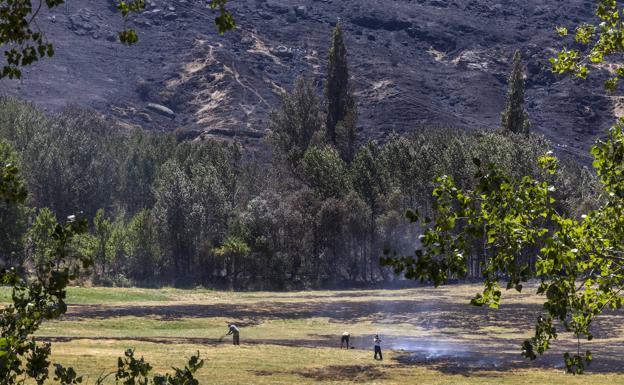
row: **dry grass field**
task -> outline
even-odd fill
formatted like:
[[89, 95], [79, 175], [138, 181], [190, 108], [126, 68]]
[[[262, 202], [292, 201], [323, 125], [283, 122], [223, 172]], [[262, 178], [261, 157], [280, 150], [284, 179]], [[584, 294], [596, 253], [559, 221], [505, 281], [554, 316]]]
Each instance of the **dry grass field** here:
[[[468, 304], [470, 297], [480, 289], [477, 285], [455, 285], [437, 289], [423, 288], [405, 290], [325, 291], [287, 293], [254, 292], [246, 293], [218, 292], [206, 290], [72, 288], [69, 293], [70, 311], [61, 321], [45, 323], [38, 335], [39, 339], [53, 341], [54, 359], [74, 367], [92, 383], [98, 376], [115, 370], [116, 360], [128, 348], [133, 348], [160, 372], [184, 364], [185, 358], [198, 351], [207, 362], [199, 373], [200, 384], [423, 384], [610, 384], [624, 384], [624, 327], [622, 314], [604, 315], [595, 326], [596, 338], [590, 343], [584, 342], [581, 348], [594, 350], [595, 361], [587, 375], [575, 376], [563, 374], [561, 351], [576, 349], [576, 341], [562, 334], [551, 352], [535, 362], [526, 362], [519, 354], [521, 341], [531, 334], [532, 323], [540, 313], [539, 298], [532, 295], [530, 286], [523, 294], [508, 292], [500, 309], [477, 308]], [[227, 331], [227, 322], [233, 322], [241, 327], [241, 346], [231, 346], [231, 339], [220, 339]], [[373, 361], [372, 340], [375, 333], [383, 339], [384, 361]], [[342, 331], [350, 331], [355, 349], [339, 350]], [[0, 300], [8, 301], [8, 291], [1, 291]], [[112, 375], [106, 384], [115, 384]]]

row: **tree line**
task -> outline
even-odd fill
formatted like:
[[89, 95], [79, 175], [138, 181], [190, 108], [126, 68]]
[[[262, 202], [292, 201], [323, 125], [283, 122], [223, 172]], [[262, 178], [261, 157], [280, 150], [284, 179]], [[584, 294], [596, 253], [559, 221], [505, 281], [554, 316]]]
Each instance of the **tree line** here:
[[[424, 128], [403, 136], [392, 135], [383, 144], [357, 138], [357, 107], [349, 79], [346, 48], [339, 25], [333, 33], [322, 97], [318, 93], [319, 86], [304, 78], [297, 79], [270, 117], [266, 143], [270, 153], [265, 162], [250, 161], [238, 145], [216, 140], [182, 141], [171, 134], [124, 128], [90, 110], [71, 105], [55, 116], [46, 116], [33, 105], [7, 98], [0, 100], [0, 136], [6, 141], [0, 149], [3, 163], [18, 163], [29, 192], [27, 205], [0, 205], [0, 220], [6, 230], [0, 238], [2, 264], [35, 271], [54, 255], [51, 238], [57, 222], [75, 214], [90, 220], [89, 232], [75, 237], [76, 247], [95, 262], [89, 279], [95, 284], [120, 285], [201, 285], [239, 289], [279, 289], [374, 285], [398, 280], [387, 268], [380, 267], [379, 258], [387, 247], [408, 254], [418, 246], [418, 230], [403, 215], [408, 208], [419, 208], [422, 213], [432, 212], [436, 201], [432, 195], [435, 175], [451, 175], [459, 187], [470, 188], [475, 184], [473, 158], [494, 162], [518, 175], [547, 176], [558, 188], [558, 209], [571, 215], [597, 203], [596, 176], [570, 160], [554, 175], [545, 175], [535, 161], [551, 147], [546, 139], [530, 132], [522, 92], [513, 87], [523, 87], [522, 76], [512, 72], [510, 79], [509, 102], [502, 119], [503, 129], [465, 132], [448, 128]], [[482, 261], [478, 254], [468, 257], [469, 276], [480, 277]], [[522, 71], [518, 54], [513, 71]]]

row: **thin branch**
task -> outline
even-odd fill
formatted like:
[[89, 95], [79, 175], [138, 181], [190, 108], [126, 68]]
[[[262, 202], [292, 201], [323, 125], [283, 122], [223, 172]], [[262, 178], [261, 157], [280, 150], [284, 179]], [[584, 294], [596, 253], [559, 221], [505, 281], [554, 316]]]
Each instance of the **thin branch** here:
[[28, 23], [31, 24], [36, 17], [40, 11], [42, 7], [43, 1], [44, 0], [39, 0], [39, 4], [36, 10], [32, 15], [31, 18]]

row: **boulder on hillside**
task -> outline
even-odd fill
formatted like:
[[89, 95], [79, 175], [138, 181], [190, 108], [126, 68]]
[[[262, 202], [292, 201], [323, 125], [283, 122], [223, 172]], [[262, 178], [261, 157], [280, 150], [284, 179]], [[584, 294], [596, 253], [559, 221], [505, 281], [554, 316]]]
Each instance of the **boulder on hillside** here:
[[165, 106], [159, 104], [153, 103], [147, 103], [147, 108], [155, 112], [159, 113], [172, 119], [174, 119], [176, 115], [173, 110]]
[[295, 8], [295, 15], [299, 18], [306, 18], [308, 11], [306, 6], [299, 6]]
[[282, 45], [280, 45], [270, 50], [271, 53], [276, 56], [283, 59], [291, 59], [294, 55], [294, 54], [292, 49]]
[[274, 12], [278, 14], [285, 14], [289, 12], [290, 8], [282, 3], [282, 1], [270, 0], [268, 0], [266, 4], [269, 9]]

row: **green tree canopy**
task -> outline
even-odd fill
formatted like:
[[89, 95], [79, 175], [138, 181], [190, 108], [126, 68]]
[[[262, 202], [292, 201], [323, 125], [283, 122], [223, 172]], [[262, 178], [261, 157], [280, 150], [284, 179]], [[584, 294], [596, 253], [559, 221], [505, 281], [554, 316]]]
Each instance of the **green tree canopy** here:
[[57, 219], [53, 212], [47, 208], [39, 209], [39, 211], [32, 225], [28, 230], [26, 235], [30, 258], [31, 258], [36, 267], [44, 266], [48, 263], [52, 261], [55, 251], [53, 247], [54, 243], [53, 236], [57, 223]]
[[17, 156], [10, 145], [3, 140], [0, 140], [0, 198], [0, 229], [2, 230], [0, 234], [0, 267], [14, 266], [22, 261], [23, 247], [23, 235], [26, 230], [28, 222], [28, 210], [22, 201], [26, 198], [26, 191], [24, 182], [21, 176], [18, 172], [17, 163]]
[[354, 189], [359, 193], [363, 200], [367, 202], [369, 206], [374, 213], [378, 213], [382, 208], [384, 201], [384, 197], [387, 192], [388, 186], [388, 176], [383, 166], [382, 160], [380, 156], [380, 147], [374, 142], [370, 141], [366, 145], [361, 147], [357, 153], [351, 167]]
[[312, 143], [325, 141], [321, 134], [323, 125], [320, 104], [313, 83], [302, 77], [296, 81], [292, 92], [282, 94], [282, 104], [280, 109], [272, 111], [269, 117], [269, 131], [270, 139], [273, 145], [275, 158], [286, 163], [292, 171], [296, 169], [305, 152]]
[[160, 272], [161, 266], [161, 250], [159, 246], [158, 237], [156, 230], [156, 225], [153, 216], [149, 210], [141, 210], [133, 217], [128, 226], [127, 234], [129, 246], [128, 251], [129, 264], [128, 271], [128, 275], [132, 278], [140, 281], [144, 281], [152, 278]]
[[321, 147], [313, 146], [305, 153], [300, 165], [302, 177], [308, 184], [312, 188], [324, 199], [332, 197], [337, 198], [346, 195], [351, 189], [351, 181], [347, 165], [340, 157], [339, 153], [333, 148], [329, 146], [325, 146]]
[[343, 32], [341, 26], [337, 25], [333, 31], [332, 40], [332, 44], [328, 56], [328, 62], [327, 75], [325, 87], [325, 94], [327, 106], [326, 129], [326, 136], [328, 141], [337, 147], [343, 159], [348, 162], [352, 161], [355, 154], [356, 127], [357, 121], [357, 111], [349, 80], [347, 56], [347, 52], [343, 37]]

